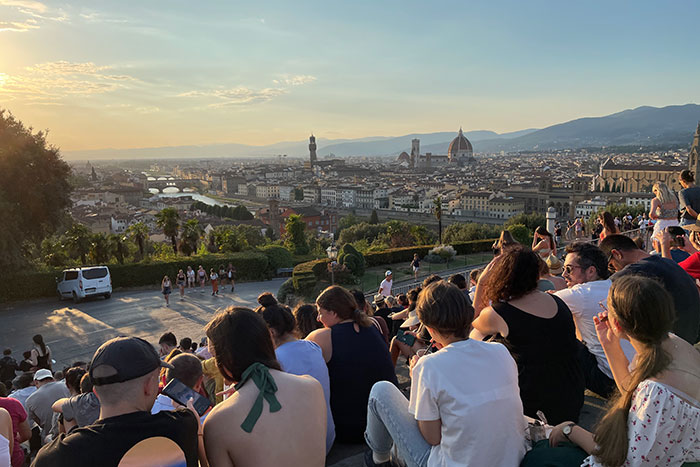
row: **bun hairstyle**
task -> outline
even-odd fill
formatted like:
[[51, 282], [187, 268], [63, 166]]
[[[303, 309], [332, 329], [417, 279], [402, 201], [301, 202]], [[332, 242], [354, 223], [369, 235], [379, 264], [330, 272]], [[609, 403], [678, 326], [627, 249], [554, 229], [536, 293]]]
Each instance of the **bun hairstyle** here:
[[272, 332], [273, 330], [276, 337], [280, 337], [286, 334], [293, 332], [295, 327], [295, 322], [294, 317], [288, 308], [280, 306], [274, 296], [270, 292], [266, 292], [258, 296], [257, 300], [260, 306], [255, 309], [256, 313], [260, 314]]
[[694, 183], [695, 180], [693, 172], [687, 169], [685, 169], [681, 171], [680, 176], [681, 180], [687, 183]]
[[645, 347], [636, 355], [636, 366], [630, 376], [630, 380], [623, 394], [612, 399], [608, 410], [598, 425], [595, 435], [596, 448], [593, 453], [604, 466], [621, 466], [626, 460], [629, 445], [628, 416], [635, 390], [642, 381], [660, 374], [671, 364], [671, 357], [662, 347], [663, 342], [667, 339], [675, 317], [672, 298], [662, 285], [654, 280], [643, 276], [627, 275], [614, 281], [609, 292], [609, 313], [627, 335], [643, 343]]

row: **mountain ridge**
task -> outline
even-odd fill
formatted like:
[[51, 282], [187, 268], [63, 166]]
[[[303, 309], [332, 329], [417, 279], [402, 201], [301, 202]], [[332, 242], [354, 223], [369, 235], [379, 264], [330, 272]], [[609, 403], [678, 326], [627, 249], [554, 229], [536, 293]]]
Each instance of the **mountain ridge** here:
[[[489, 130], [464, 131], [464, 135], [471, 141], [476, 153], [483, 153], [543, 150], [573, 149], [589, 147], [626, 146], [656, 146], [670, 144], [689, 144], [700, 119], [700, 104], [685, 104], [660, 107], [642, 106], [599, 117], [584, 117], [538, 129], [529, 129], [499, 134]], [[231, 157], [261, 157], [285, 154], [296, 157], [306, 157], [308, 153], [308, 140], [281, 142], [260, 146], [231, 143], [124, 149], [108, 149], [73, 151], [67, 151], [63, 154], [69, 159], [152, 158], [208, 158]], [[331, 155], [338, 157], [359, 156], [396, 156], [403, 151], [410, 152], [412, 138], [418, 138], [421, 142], [421, 153], [446, 154], [450, 142], [457, 135], [456, 131], [427, 133], [414, 133], [395, 137], [387, 136], [374, 136], [351, 139], [332, 139], [317, 138], [319, 158]]]

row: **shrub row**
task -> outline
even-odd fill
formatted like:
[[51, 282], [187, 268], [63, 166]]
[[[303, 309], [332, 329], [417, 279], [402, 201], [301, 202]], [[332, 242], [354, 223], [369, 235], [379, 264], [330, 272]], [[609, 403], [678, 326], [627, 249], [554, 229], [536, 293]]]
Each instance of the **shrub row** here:
[[[211, 255], [189, 259], [185, 257], [172, 261], [164, 262], [151, 262], [109, 266], [114, 288], [153, 285], [159, 285], [164, 275], [168, 274], [173, 281], [179, 269], [186, 270], [188, 265], [196, 269], [201, 265], [208, 272], [210, 268], [218, 269], [220, 265], [226, 266], [231, 262], [236, 269], [236, 279], [241, 281], [254, 280], [261, 280], [271, 277], [274, 273], [269, 266], [270, 262], [266, 253], [256, 252], [243, 252], [224, 255]], [[55, 278], [61, 275], [62, 269], [51, 271], [37, 272], [15, 275], [12, 280], [0, 281], [0, 302], [52, 296], [56, 296], [56, 287]]]
[[[368, 252], [364, 256], [367, 267], [380, 266], [378, 265], [409, 262], [413, 259], [413, 255], [417, 253], [420, 258], [426, 256], [430, 250], [437, 245], [422, 245], [408, 247], [389, 249], [379, 252]], [[495, 239], [486, 239], [484, 240], [477, 240], [451, 243], [458, 255], [477, 253], [490, 251]]]

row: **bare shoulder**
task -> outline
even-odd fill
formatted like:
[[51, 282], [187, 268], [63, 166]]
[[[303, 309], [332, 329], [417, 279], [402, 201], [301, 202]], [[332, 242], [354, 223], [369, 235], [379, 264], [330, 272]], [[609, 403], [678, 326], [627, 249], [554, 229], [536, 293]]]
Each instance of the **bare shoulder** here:
[[305, 338], [308, 340], [315, 342], [320, 345], [323, 343], [330, 342], [331, 336], [331, 328], [321, 328], [313, 331]]

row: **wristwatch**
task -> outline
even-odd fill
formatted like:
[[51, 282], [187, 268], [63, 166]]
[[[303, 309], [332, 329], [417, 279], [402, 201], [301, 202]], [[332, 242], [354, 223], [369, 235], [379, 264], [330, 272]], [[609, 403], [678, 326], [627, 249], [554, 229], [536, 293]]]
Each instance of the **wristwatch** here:
[[576, 425], [574, 422], [567, 424], [562, 430], [563, 433], [569, 442], [573, 442], [570, 438], [569, 436], [572, 432], [573, 427]]

